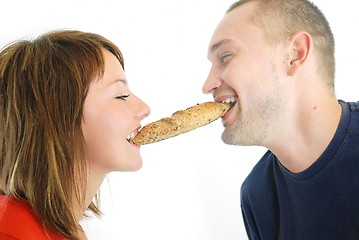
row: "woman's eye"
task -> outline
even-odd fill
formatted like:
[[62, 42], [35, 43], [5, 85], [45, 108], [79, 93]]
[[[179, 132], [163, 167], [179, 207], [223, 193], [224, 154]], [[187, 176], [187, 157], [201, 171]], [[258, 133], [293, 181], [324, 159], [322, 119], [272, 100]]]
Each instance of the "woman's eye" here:
[[127, 99], [130, 95], [129, 94], [127, 95], [117, 96], [116, 99], [126, 100], [126, 97]]

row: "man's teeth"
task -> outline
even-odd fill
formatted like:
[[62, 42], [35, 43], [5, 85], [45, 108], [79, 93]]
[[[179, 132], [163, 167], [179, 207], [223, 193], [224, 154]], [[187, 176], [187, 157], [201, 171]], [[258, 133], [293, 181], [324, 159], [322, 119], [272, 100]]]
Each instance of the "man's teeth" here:
[[237, 101], [237, 99], [233, 97], [229, 98], [228, 98], [221, 102], [224, 103], [231, 103], [231, 105], [234, 105]]

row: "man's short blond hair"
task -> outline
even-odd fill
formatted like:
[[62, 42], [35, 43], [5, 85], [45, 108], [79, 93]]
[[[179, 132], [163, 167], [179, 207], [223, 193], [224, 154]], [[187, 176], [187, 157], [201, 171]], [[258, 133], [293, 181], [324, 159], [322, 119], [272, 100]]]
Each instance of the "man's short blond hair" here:
[[334, 93], [335, 65], [335, 44], [333, 34], [326, 18], [319, 8], [309, 1], [305, 0], [241, 0], [231, 5], [231, 6], [227, 11], [227, 13], [240, 6], [248, 2], [258, 2], [257, 8], [251, 19], [252, 22], [264, 30], [266, 38], [269, 44], [277, 44], [288, 39], [290, 37], [297, 32], [303, 31], [308, 33], [312, 37], [314, 46], [314, 52], [318, 58], [318, 72], [326, 82], [331, 92]]

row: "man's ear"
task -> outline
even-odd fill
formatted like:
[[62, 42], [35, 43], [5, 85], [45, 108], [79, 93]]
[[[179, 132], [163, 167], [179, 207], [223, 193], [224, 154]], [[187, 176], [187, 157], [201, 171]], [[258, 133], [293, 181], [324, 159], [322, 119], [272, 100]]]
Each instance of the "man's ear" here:
[[313, 44], [311, 36], [308, 33], [304, 32], [299, 32], [292, 35], [289, 39], [289, 58], [287, 64], [287, 72], [289, 76], [293, 76], [297, 74], [303, 67], [307, 62], [308, 61], [308, 57], [312, 54], [313, 48]]

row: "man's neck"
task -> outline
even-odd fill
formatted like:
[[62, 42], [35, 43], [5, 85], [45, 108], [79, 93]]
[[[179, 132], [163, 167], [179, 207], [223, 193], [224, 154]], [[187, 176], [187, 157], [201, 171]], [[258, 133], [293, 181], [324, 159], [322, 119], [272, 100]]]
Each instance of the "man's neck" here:
[[290, 114], [290, 119], [287, 119], [283, 126], [284, 130], [281, 135], [267, 146], [278, 158], [282, 165], [290, 171], [294, 173], [298, 173], [304, 171], [314, 163], [318, 159], [328, 146], [334, 136], [339, 124], [342, 110], [340, 105], [334, 97], [328, 97], [324, 99], [313, 99], [310, 101], [302, 102], [292, 108], [293, 109], [297, 109]]

